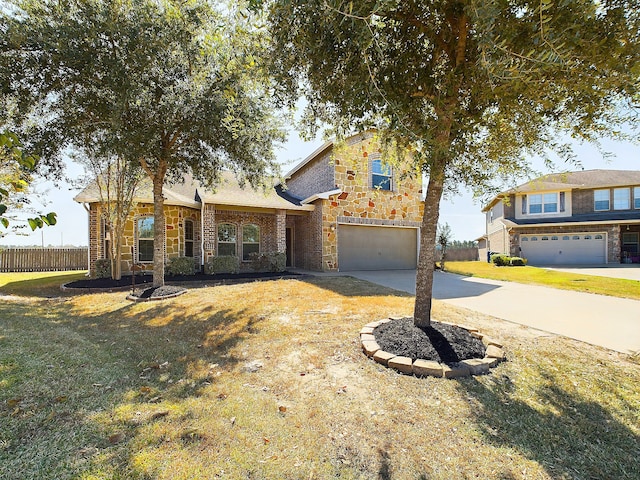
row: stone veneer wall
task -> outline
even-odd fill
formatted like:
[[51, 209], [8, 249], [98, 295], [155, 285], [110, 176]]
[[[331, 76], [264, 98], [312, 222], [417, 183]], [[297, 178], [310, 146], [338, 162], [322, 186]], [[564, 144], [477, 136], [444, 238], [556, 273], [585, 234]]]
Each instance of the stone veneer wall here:
[[540, 233], [551, 234], [585, 233], [596, 232], [605, 232], [607, 235], [607, 263], [619, 263], [621, 251], [621, 236], [620, 225], [613, 224], [607, 225], [589, 225], [591, 226], [579, 225], [556, 226], [548, 227], [523, 227], [511, 232], [511, 255], [520, 256], [519, 248], [520, 244], [519, 235]]
[[[194, 224], [194, 258], [197, 266], [201, 264], [200, 210], [187, 207], [170, 205], [164, 205], [166, 225], [165, 242], [165, 258], [169, 259], [184, 256], [184, 219], [191, 219]], [[153, 216], [153, 204], [138, 204], [126, 221], [121, 251], [123, 275], [131, 272], [132, 259], [137, 259], [137, 235], [135, 231], [135, 225], [138, 218], [146, 216]], [[106, 233], [102, 231], [104, 223], [100, 221], [100, 205], [95, 203], [90, 205], [90, 275], [95, 274], [95, 260], [107, 257], [103, 241]], [[146, 262], [142, 264], [144, 270], [153, 270], [153, 262]]]
[[[339, 223], [412, 227], [420, 227], [424, 206], [422, 199], [422, 181], [419, 174], [414, 178], [401, 178], [404, 172], [400, 166], [393, 168], [392, 191], [371, 189], [371, 162], [369, 157], [376, 154], [379, 150], [374, 138], [370, 136], [361, 142], [355, 143], [335, 153], [333, 159], [335, 180], [342, 193], [322, 202], [322, 221], [321, 228], [322, 248], [322, 270], [338, 270], [338, 247], [337, 243], [338, 227]], [[321, 210], [318, 205], [315, 210]]]

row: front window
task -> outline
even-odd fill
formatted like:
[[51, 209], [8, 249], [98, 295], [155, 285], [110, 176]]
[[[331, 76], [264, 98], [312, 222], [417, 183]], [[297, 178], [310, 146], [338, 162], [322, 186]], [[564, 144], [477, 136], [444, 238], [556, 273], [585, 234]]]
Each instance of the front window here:
[[610, 196], [609, 189], [605, 189], [601, 190], [594, 190], [594, 211], [605, 211], [610, 209]]
[[231, 224], [220, 224], [218, 227], [218, 247], [217, 252], [218, 256], [236, 256], [236, 226]]
[[252, 253], [259, 253], [260, 239], [260, 230], [258, 226], [253, 224], [243, 225], [243, 236], [242, 243], [243, 261], [249, 261]]
[[626, 210], [630, 208], [630, 188], [615, 188], [614, 191], [614, 210]]
[[372, 161], [372, 187], [377, 189], [384, 190], [391, 190], [391, 168], [388, 166], [383, 164], [381, 160], [377, 159]]
[[184, 257], [194, 257], [194, 226], [193, 221], [189, 220], [185, 220], [184, 225]]
[[640, 187], [634, 187], [634, 208], [636, 209], [640, 209]]
[[152, 262], [154, 254], [154, 217], [145, 217], [138, 219], [137, 223], [138, 243], [138, 262]]

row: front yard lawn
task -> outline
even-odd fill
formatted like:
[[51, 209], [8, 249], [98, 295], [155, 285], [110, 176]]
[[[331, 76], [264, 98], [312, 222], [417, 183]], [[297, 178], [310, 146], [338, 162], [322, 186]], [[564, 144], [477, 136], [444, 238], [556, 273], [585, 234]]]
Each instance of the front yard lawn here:
[[446, 262], [446, 270], [449, 272], [469, 276], [545, 286], [582, 292], [599, 294], [640, 300], [640, 282], [632, 280], [602, 277], [597, 276], [576, 274], [529, 266], [521, 267], [498, 267], [485, 261], [475, 261], [471, 262]]
[[483, 478], [487, 479], [640, 478], [640, 367], [636, 359], [434, 302], [434, 318], [474, 326], [504, 342], [509, 359], [484, 376], [453, 380], [408, 377], [375, 363], [361, 353], [358, 332], [365, 323], [391, 315], [412, 315], [413, 297], [347, 277], [272, 281], [190, 289], [185, 295], [158, 303], [132, 303], [124, 299], [125, 292], [44, 298], [51, 294], [4, 298], [0, 306], [0, 478], [5, 479], [212, 479], [216, 478], [289, 479], [419, 479]]

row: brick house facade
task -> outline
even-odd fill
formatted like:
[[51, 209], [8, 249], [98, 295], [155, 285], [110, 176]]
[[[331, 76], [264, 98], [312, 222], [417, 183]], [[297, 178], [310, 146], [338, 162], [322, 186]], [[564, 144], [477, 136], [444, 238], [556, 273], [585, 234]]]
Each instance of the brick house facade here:
[[[421, 177], [400, 165], [386, 166], [381, 158], [374, 134], [369, 132], [357, 135], [340, 144], [328, 142], [298, 165], [287, 175], [285, 183], [263, 191], [240, 186], [232, 175], [223, 175], [223, 181], [214, 192], [205, 189], [192, 179], [185, 179], [184, 184], [166, 186], [164, 190], [166, 223], [165, 254], [167, 259], [185, 256], [193, 256], [197, 265], [204, 265], [211, 257], [231, 252], [246, 262], [248, 250], [266, 253], [283, 252], [287, 253], [287, 266], [322, 271], [353, 269], [359, 265], [371, 268], [416, 268], [419, 231], [423, 210]], [[154, 215], [149, 189], [145, 188], [127, 222], [122, 252], [123, 272], [129, 272], [133, 262], [152, 270], [152, 262], [145, 256], [144, 219]], [[101, 218], [101, 205], [94, 189], [88, 187], [76, 197], [76, 201], [88, 204], [91, 270], [97, 259], [104, 258], [107, 238], [104, 222]]]
[[533, 264], [579, 264], [640, 263], [640, 171], [591, 170], [544, 176], [498, 195], [482, 210], [486, 215], [486, 229], [487, 249], [493, 252], [525, 257]]

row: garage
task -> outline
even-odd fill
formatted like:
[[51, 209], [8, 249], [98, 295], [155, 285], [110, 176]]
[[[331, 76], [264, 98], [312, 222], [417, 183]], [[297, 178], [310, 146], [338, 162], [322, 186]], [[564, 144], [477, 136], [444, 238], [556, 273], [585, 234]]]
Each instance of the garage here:
[[349, 225], [340, 224], [338, 228], [338, 262], [340, 271], [369, 270], [388, 270], [415, 269], [417, 265], [417, 255], [418, 229], [413, 228]]
[[586, 264], [607, 264], [606, 251], [606, 233], [591, 233], [553, 234], [528, 234], [520, 236], [521, 256], [527, 259], [530, 265], [553, 265]]

